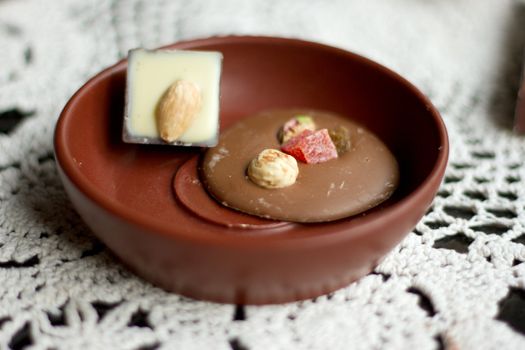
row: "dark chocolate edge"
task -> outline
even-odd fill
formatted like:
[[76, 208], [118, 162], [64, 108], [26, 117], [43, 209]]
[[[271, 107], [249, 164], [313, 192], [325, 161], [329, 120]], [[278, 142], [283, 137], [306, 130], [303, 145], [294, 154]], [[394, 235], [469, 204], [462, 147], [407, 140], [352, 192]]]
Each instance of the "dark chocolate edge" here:
[[133, 143], [131, 136], [128, 131], [129, 101], [129, 90], [128, 86], [130, 85], [130, 71], [129, 69], [133, 51], [135, 51], [138, 49], [132, 49], [128, 51], [126, 71], [126, 80], [124, 96], [124, 107], [123, 120], [122, 133], [121, 137], [123, 142], [128, 143]]

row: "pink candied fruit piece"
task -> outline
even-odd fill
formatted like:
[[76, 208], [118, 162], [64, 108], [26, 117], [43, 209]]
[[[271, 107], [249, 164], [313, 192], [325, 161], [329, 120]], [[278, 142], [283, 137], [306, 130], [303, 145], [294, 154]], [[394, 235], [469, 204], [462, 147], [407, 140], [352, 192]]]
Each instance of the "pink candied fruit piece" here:
[[321, 129], [316, 131], [306, 130], [282, 145], [281, 150], [286, 153], [292, 156], [298, 160], [308, 164], [314, 164], [324, 162], [338, 157], [337, 150], [330, 137], [327, 129]]
[[286, 153], [292, 156], [298, 160], [306, 163], [306, 158], [305, 158], [301, 148], [300, 143], [308, 136], [312, 135], [314, 132], [310, 130], [304, 130], [303, 132], [289, 140], [281, 146], [281, 150]]

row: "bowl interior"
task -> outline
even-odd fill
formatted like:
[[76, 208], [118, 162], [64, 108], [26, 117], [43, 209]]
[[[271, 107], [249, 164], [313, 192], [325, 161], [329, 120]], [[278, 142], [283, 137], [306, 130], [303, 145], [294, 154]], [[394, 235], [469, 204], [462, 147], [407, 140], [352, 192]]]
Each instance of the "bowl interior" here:
[[[378, 208], [359, 216], [321, 225], [297, 225], [278, 236], [314, 235], [323, 232], [347, 230], [353, 226], [373, 219], [383, 211], [407, 199], [432, 173], [443, 156], [439, 151], [446, 143], [446, 134], [436, 111], [418, 91], [400, 77], [383, 67], [359, 56], [335, 48], [294, 40], [263, 38], [217, 38], [178, 44], [172, 47], [178, 48], [221, 51], [224, 56], [221, 83], [221, 128], [226, 128], [235, 121], [265, 109], [280, 108], [311, 108], [332, 111], [349, 117], [365, 126], [381, 138], [395, 155], [400, 165], [400, 186], [393, 197]], [[66, 108], [57, 127], [57, 158], [67, 174], [79, 188], [95, 201], [120, 216], [165, 232], [176, 234], [187, 232], [196, 235], [210, 236], [224, 234], [224, 228], [200, 220], [176, 201], [171, 189], [171, 181], [178, 167], [199, 150], [177, 147], [124, 144], [121, 140], [125, 85], [126, 62], [121, 62], [98, 75], [81, 89]]]

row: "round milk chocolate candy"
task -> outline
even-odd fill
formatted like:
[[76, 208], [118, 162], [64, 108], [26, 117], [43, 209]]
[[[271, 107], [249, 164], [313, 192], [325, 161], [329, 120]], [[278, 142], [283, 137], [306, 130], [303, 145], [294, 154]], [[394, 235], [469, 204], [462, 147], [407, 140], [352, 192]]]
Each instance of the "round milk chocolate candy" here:
[[[218, 145], [206, 152], [202, 164], [202, 178], [209, 193], [222, 205], [253, 215], [285, 221], [304, 222], [323, 222], [336, 220], [363, 212], [381, 203], [391, 196], [398, 184], [399, 172], [396, 159], [384, 144], [369, 131], [347, 118], [327, 112], [308, 110], [277, 110], [264, 112], [245, 118], [229, 128], [221, 135]], [[278, 134], [283, 123], [297, 115], [310, 115], [314, 120], [318, 129], [326, 128], [330, 130], [342, 126], [349, 130], [352, 148], [337, 158], [318, 164], [306, 164], [299, 162], [299, 175], [294, 185], [278, 189], [268, 189], [255, 185], [246, 175], [246, 169], [252, 159], [264, 149], [271, 148], [280, 149]]]

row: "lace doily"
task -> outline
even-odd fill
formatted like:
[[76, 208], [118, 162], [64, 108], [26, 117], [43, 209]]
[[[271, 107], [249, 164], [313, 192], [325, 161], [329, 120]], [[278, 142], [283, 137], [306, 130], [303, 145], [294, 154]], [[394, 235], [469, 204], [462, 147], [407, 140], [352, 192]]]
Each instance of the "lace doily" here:
[[[525, 5], [509, 0], [418, 1], [414, 0], [253, 1], [83, 0], [1, 0], [0, 5], [0, 249], [0, 349], [250, 349], [525, 349], [525, 137], [510, 132], [525, 38]], [[155, 47], [184, 39], [236, 33], [288, 36], [323, 42], [363, 54], [401, 73], [423, 90], [440, 110], [447, 125], [451, 144], [450, 162], [443, 185], [428, 214], [372, 274], [332, 294], [307, 301], [274, 306], [248, 307], [194, 301], [159, 289], [131, 274], [97, 241], [73, 210], [58, 179], [52, 151], [52, 134], [57, 116], [70, 95], [93, 74], [123, 57], [131, 47]]]

